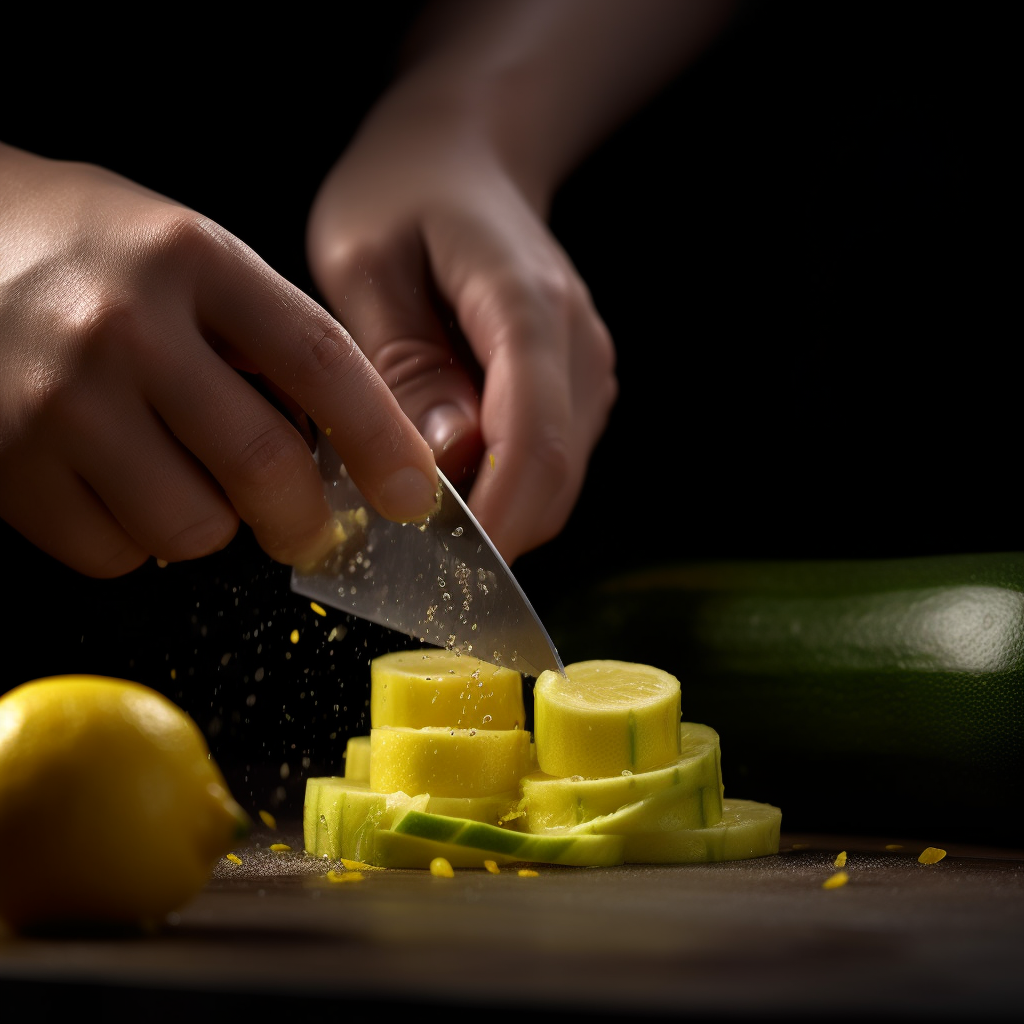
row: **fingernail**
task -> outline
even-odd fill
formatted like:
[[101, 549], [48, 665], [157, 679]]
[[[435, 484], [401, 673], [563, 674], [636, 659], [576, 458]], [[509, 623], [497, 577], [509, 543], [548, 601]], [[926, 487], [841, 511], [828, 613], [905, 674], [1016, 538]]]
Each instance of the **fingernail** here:
[[424, 519], [435, 512], [438, 506], [439, 496], [437, 481], [430, 479], [419, 470], [413, 467], [407, 467], [397, 471], [387, 478], [380, 490], [379, 495], [383, 513], [393, 520], [406, 522]]
[[433, 452], [440, 454], [453, 444], [469, 425], [467, 417], [459, 407], [453, 404], [446, 404], [433, 407], [424, 419], [421, 433]]

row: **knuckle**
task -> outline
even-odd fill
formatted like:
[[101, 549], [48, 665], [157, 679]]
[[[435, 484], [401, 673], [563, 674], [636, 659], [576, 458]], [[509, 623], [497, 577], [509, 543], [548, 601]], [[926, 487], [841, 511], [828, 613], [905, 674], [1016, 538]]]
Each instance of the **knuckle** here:
[[285, 489], [288, 483], [296, 474], [303, 461], [309, 458], [309, 452], [299, 434], [283, 422], [279, 424], [270, 424], [253, 436], [239, 454], [237, 469], [238, 484], [245, 490], [260, 493], [265, 500], [268, 496], [267, 492], [274, 492]]
[[238, 532], [239, 517], [230, 510], [225, 508], [185, 526], [159, 545], [159, 555], [169, 561], [174, 562], [197, 559], [224, 549]]

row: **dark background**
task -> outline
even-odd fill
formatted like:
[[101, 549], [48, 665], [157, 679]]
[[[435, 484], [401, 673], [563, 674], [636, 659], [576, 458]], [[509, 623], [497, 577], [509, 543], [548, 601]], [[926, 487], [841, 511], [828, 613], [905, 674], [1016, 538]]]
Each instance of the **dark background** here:
[[[1010, 300], [1018, 234], [1010, 198], [1009, 141], [1019, 121], [1007, 61], [1010, 5], [768, 3], [754, 6], [708, 53], [598, 151], [566, 182], [555, 203], [552, 226], [588, 283], [617, 343], [622, 394], [576, 511], [562, 536], [516, 563], [517, 577], [542, 616], [572, 592], [613, 573], [674, 560], [879, 558], [1020, 549], [1017, 494], [1019, 321]], [[295, 5], [267, 20], [214, 21], [177, 12], [132, 33], [94, 19], [25, 27], [1, 73], [4, 141], [50, 155], [99, 162], [207, 213], [245, 241], [279, 271], [315, 295], [302, 255], [305, 215], [316, 187], [391, 74], [396, 45], [419, 4], [339, 4], [327, 20]], [[226, 551], [195, 563], [145, 568], [118, 581], [89, 581], [57, 565], [1, 523], [7, 593], [0, 691], [29, 679], [69, 671], [135, 678], [167, 693], [199, 721], [238, 798], [249, 807], [298, 812], [305, 776], [340, 771], [345, 736], [367, 731], [368, 659], [408, 640], [342, 615], [320, 619], [287, 590], [288, 570], [267, 560], [244, 530]]]

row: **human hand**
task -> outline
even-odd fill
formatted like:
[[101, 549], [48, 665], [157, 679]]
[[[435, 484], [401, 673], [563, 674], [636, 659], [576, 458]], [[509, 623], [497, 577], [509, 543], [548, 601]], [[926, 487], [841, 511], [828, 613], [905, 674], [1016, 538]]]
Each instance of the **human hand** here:
[[[367, 500], [393, 519], [420, 519], [434, 508], [437, 473], [428, 447], [346, 331], [315, 302], [272, 270], [238, 239], [199, 214], [99, 167], [48, 160], [0, 144], [0, 516], [39, 547], [83, 574], [107, 578], [131, 571], [151, 555], [172, 561], [199, 557], [226, 546], [243, 519], [267, 553], [285, 564], [308, 558], [326, 541], [330, 514], [317, 469], [301, 428], [306, 414], [326, 431]], [[262, 376], [295, 418], [282, 412], [238, 371]]]
[[312, 274], [331, 311], [345, 324], [431, 446], [439, 466], [453, 482], [472, 481], [467, 502], [507, 562], [553, 538], [565, 524], [578, 497], [592, 450], [602, 433], [617, 393], [612, 340], [575, 268], [542, 220], [546, 198], [522, 185], [487, 136], [468, 119], [440, 117], [405, 97], [378, 110], [324, 181], [311, 211], [307, 237]]

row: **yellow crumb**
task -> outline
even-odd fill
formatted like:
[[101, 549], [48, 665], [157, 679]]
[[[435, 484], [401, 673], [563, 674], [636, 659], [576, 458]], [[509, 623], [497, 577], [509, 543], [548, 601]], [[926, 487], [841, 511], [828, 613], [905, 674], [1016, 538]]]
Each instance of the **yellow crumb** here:
[[176, 680], [176, 669], [171, 669], [170, 672], [170, 676], [172, 680]]
[[838, 871], [822, 883], [822, 888], [827, 889], [834, 889], [844, 886], [850, 880], [846, 871]]
[[318, 615], [322, 616], [326, 616], [326, 611], [321, 605], [316, 602], [311, 602], [310, 606], [313, 611]]
[[325, 435], [330, 436], [332, 432], [332, 428], [331, 427], [327, 427], [326, 429], [325, 427]]
[[444, 857], [437, 857], [430, 861], [429, 869], [431, 874], [436, 877], [441, 877], [450, 878], [454, 877], [454, 871], [450, 863]]
[[836, 857], [834, 861], [834, 866], [837, 868], [841, 868], [845, 867], [847, 860], [847, 855], [846, 851], [841, 851]]
[[494, 860], [489, 859], [484, 861], [484, 867], [489, 873], [496, 874], [500, 874], [500, 869]]
[[340, 872], [332, 869], [328, 871], [326, 876], [328, 880], [333, 883], [340, 883], [357, 882], [363, 880], [363, 876], [361, 872], [355, 871], [346, 871]]
[[156, 563], [159, 568], [166, 568], [169, 564], [167, 560], [161, 558], [157, 558]]
[[938, 848], [928, 847], [922, 852], [918, 858], [919, 863], [927, 865], [934, 864], [942, 860], [946, 855], [946, 851]]
[[270, 845], [269, 849], [275, 852], [282, 852], [289, 851], [292, 849], [289, 845], [281, 843], [276, 843]]
[[809, 844], [803, 843], [792, 843], [792, 849], [795, 850], [805, 849], [808, 848]]
[[261, 820], [268, 828], [275, 829], [277, 828], [276, 820], [270, 812], [261, 809], [258, 813]]
[[517, 873], [519, 877], [527, 878], [538, 877], [539, 874], [536, 870], [524, 868], [520, 868]]
[[489, 455], [490, 468], [493, 470], [495, 466], [495, 456], [492, 454]]
[[293, 644], [297, 644], [299, 640], [300, 635], [298, 629], [293, 629], [290, 635], [290, 639]]
[[242, 861], [240, 857], [233, 853], [229, 853], [225, 856], [227, 860], [237, 865], [242, 865]]
[[885, 849], [887, 850], [894, 851], [902, 849], [902, 844], [892, 843], [894, 844], [886, 844]]
[[376, 866], [355, 860], [340, 858], [341, 864], [350, 871], [377, 870], [384, 870]]

